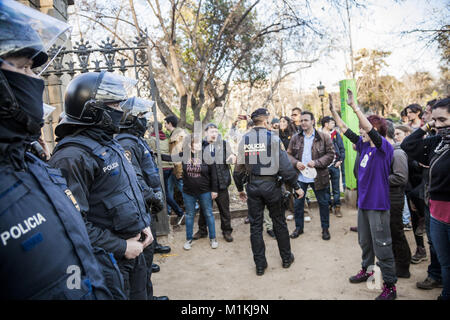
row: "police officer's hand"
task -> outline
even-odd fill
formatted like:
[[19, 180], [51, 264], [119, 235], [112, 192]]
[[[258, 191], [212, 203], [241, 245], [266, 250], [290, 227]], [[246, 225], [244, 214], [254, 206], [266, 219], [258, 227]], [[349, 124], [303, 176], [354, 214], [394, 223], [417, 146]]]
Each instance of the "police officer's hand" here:
[[311, 168], [314, 168], [315, 166], [315, 162], [312, 160], [308, 162], [307, 166]]
[[138, 240], [141, 238], [141, 234], [136, 235], [138, 236], [126, 240], [127, 245], [125, 254], [125, 258], [128, 259], [133, 259], [139, 256], [143, 251], [144, 247], [143, 248], [143, 243]]
[[307, 167], [301, 162], [297, 162], [296, 166], [299, 171], [301, 171], [305, 169]]
[[299, 199], [303, 197], [304, 196], [304, 192], [303, 189], [299, 188], [301, 189], [295, 190], [296, 195], [297, 193], [297, 198]]
[[142, 230], [143, 235], [144, 233], [145, 239], [142, 243], [144, 249], [145, 248], [152, 243], [154, 239], [151, 231], [150, 227], [148, 227]]
[[211, 196], [212, 200], [215, 200], [217, 198], [218, 194], [219, 193], [213, 192], [211, 192]]
[[241, 191], [240, 193], [239, 191], [239, 197], [242, 201], [246, 201], [247, 200], [247, 196], [245, 191]]
[[232, 154], [226, 159], [226, 163], [229, 164], [236, 164], [237, 158], [234, 154]]

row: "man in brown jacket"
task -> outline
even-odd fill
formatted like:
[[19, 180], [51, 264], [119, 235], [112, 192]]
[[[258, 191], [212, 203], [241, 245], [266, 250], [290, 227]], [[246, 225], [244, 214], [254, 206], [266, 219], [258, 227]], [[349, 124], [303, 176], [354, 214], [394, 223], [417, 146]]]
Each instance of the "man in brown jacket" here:
[[[287, 152], [293, 165], [300, 173], [298, 179], [304, 192], [306, 193], [308, 186], [311, 186], [318, 201], [319, 205], [322, 230], [322, 240], [330, 240], [329, 227], [329, 212], [328, 208], [329, 196], [325, 189], [329, 187], [329, 178], [328, 167], [334, 159], [334, 148], [330, 136], [314, 129], [315, 122], [314, 115], [308, 111], [302, 111], [300, 120], [302, 132], [293, 136], [290, 142]], [[290, 236], [292, 238], [296, 238], [303, 233], [304, 221], [304, 197], [300, 199], [295, 199], [294, 210], [296, 228]]]

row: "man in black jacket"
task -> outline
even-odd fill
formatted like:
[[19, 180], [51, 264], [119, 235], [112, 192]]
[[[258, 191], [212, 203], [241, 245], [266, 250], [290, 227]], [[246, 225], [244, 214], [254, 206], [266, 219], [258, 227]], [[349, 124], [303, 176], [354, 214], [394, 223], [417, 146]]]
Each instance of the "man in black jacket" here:
[[[206, 136], [203, 142], [203, 156], [206, 162], [213, 161], [216, 167], [218, 187], [218, 195], [215, 200], [220, 213], [221, 223], [221, 228], [224, 238], [228, 243], [233, 241], [232, 235], [231, 218], [229, 202], [229, 196], [228, 187], [231, 183], [231, 177], [229, 163], [235, 162], [236, 156], [232, 153], [231, 148], [227, 141], [222, 139], [215, 124], [210, 123], [206, 126], [205, 131]], [[200, 214], [198, 222], [199, 229], [193, 238], [195, 240], [206, 237], [208, 233], [207, 232], [206, 221], [204, 216]]]

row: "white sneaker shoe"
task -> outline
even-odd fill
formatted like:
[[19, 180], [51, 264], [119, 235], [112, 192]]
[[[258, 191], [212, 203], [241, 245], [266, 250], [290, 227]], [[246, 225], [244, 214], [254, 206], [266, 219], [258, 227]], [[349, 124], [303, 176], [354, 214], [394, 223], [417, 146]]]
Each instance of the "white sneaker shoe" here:
[[210, 239], [210, 244], [212, 249], [214, 249], [218, 248], [218, 244], [219, 245], [217, 240], [214, 238], [215, 239]]
[[186, 250], [190, 250], [192, 245], [192, 240], [187, 240], [189, 241], [186, 241], [183, 248]]
[[305, 216], [304, 219], [305, 222], [310, 222], [311, 221], [311, 217], [309, 216]]
[[294, 219], [294, 216], [293, 215], [289, 215], [285, 218], [289, 221], [290, 221]]

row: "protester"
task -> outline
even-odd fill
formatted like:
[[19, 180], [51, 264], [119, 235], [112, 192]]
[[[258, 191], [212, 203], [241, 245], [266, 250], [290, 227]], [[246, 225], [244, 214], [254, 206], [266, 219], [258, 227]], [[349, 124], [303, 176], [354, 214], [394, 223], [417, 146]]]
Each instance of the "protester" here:
[[[328, 195], [326, 189], [329, 188], [329, 181], [328, 166], [332, 162], [334, 155], [334, 150], [330, 136], [318, 131], [314, 127], [315, 123], [314, 116], [310, 111], [303, 111], [301, 115], [301, 124], [302, 132], [293, 136], [289, 145], [287, 152], [292, 164], [300, 173], [298, 179], [305, 194], [309, 185], [312, 188], [319, 204], [320, 217], [322, 230], [322, 240], [330, 240], [329, 225]], [[304, 232], [304, 206], [305, 198], [295, 199], [294, 207], [296, 228], [289, 237], [296, 238]], [[316, 172], [315, 178], [313, 173]]]
[[298, 133], [302, 131], [301, 124], [301, 117], [302, 109], [298, 107], [296, 107], [291, 110], [291, 118], [292, 122], [291, 126], [293, 133]]
[[[164, 119], [164, 125], [166, 129], [170, 132], [169, 137], [169, 151], [172, 155], [180, 153], [182, 150], [183, 142], [186, 135], [183, 129], [178, 127], [178, 120], [176, 116], [169, 116]], [[183, 189], [182, 168], [182, 164], [178, 161], [173, 163], [174, 167], [172, 172], [168, 179], [166, 192], [167, 192], [170, 198], [174, 199], [174, 189], [175, 185], [181, 193]], [[178, 214], [177, 224], [180, 224], [182, 221], [184, 216], [181, 216]], [[180, 213], [180, 211], [177, 212]]]
[[[394, 141], [401, 144], [406, 136], [408, 136], [412, 131], [412, 130], [409, 126], [405, 125], [397, 125], [396, 127], [395, 125], [394, 137]], [[407, 202], [406, 193], [404, 196], [404, 205], [403, 212], [402, 217], [403, 215], [403, 219], [404, 231], [408, 231], [412, 230], [410, 219], [411, 216]]]
[[409, 268], [411, 261], [411, 251], [404, 233], [403, 218], [403, 210], [405, 203], [405, 188], [407, 184], [408, 176], [408, 159], [406, 154], [400, 147], [400, 143], [394, 141], [395, 135], [395, 129], [392, 122], [388, 121], [387, 137], [385, 138], [394, 146], [394, 151], [389, 179], [390, 213], [390, 223], [392, 242], [392, 246], [395, 262], [397, 278], [410, 278]]
[[[205, 128], [206, 137], [203, 141], [203, 157], [215, 166], [217, 175], [217, 183], [218, 195], [215, 201], [219, 210], [221, 222], [221, 228], [224, 239], [228, 242], [232, 242], [233, 238], [231, 234], [233, 230], [231, 226], [230, 201], [228, 188], [231, 183], [230, 163], [235, 163], [236, 157], [232, 152], [229, 143], [221, 137], [217, 127], [214, 123], [209, 123]], [[207, 236], [206, 223], [205, 216], [200, 215], [198, 221], [199, 230], [193, 237], [193, 241]]]
[[412, 104], [410, 105], [409, 105], [405, 108], [408, 119], [408, 124], [411, 128], [415, 129], [419, 128], [422, 124], [421, 117], [422, 119], [423, 112], [422, 108], [420, 105], [416, 104]]
[[408, 126], [409, 122], [408, 116], [406, 110], [406, 108], [405, 108], [401, 111], [400, 115], [401, 119], [401, 123], [404, 125]]
[[[183, 199], [186, 210], [186, 241], [183, 248], [186, 250], [190, 250], [192, 246], [193, 238], [194, 217], [196, 212], [195, 205], [199, 200], [201, 211], [206, 219], [209, 235], [211, 248], [215, 249], [219, 246], [216, 238], [214, 217], [212, 210], [212, 200], [217, 199], [218, 193], [217, 170], [215, 164], [207, 164], [202, 157], [202, 140], [195, 141], [195, 136], [191, 135], [189, 139], [187, 138], [184, 144], [183, 151], [178, 154], [178, 158], [183, 158], [182, 168], [183, 190]], [[162, 159], [166, 161], [172, 161], [174, 155], [162, 155]], [[186, 142], [191, 142], [188, 146]]]
[[331, 195], [330, 188], [327, 188], [328, 193], [329, 201], [330, 214], [334, 213], [337, 217], [342, 217], [340, 197], [340, 168], [345, 158], [345, 150], [342, 138], [335, 128], [335, 122], [333, 118], [329, 116], [325, 116], [321, 121], [322, 127], [322, 132], [329, 134], [333, 143], [335, 153], [333, 161], [328, 167], [330, 178], [333, 197]]
[[[181, 223], [184, 213], [173, 197], [173, 192], [168, 192], [168, 181], [172, 174], [174, 166], [172, 162], [162, 161], [161, 165], [163, 172], [164, 184], [166, 192], [166, 199], [168, 207], [168, 212], [170, 208], [178, 217], [177, 224]], [[162, 154], [170, 154], [169, 141], [166, 135], [162, 130], [162, 124], [158, 122], [158, 132], [160, 143], [160, 150]], [[154, 129], [150, 136], [150, 138], [146, 139], [147, 142], [152, 149], [152, 150], [156, 150], [156, 140], [155, 131]]]
[[347, 127], [335, 110], [330, 95], [330, 109], [337, 124], [348, 139], [356, 145], [356, 149], [360, 154], [360, 161], [358, 171], [358, 237], [362, 252], [362, 269], [348, 280], [352, 283], [360, 283], [365, 282], [374, 274], [367, 269], [374, 265], [376, 256], [384, 281], [383, 292], [375, 299], [380, 300], [394, 300], [397, 295], [395, 285], [397, 281], [390, 228], [390, 220], [389, 177], [393, 153], [393, 146], [385, 139], [387, 128], [386, 120], [374, 115], [366, 118], [355, 102], [353, 92], [348, 89], [348, 104], [358, 116], [361, 137], [357, 135]]
[[[427, 191], [427, 198], [430, 210], [430, 235], [441, 267], [441, 271], [443, 290], [439, 299], [446, 300], [450, 300], [450, 186], [450, 97], [436, 102], [432, 107], [432, 120], [428, 122], [405, 139], [401, 145], [410, 157], [421, 163], [430, 167], [429, 175], [430, 179]], [[425, 138], [422, 138], [434, 128], [438, 131], [436, 135]], [[438, 286], [438, 279], [432, 279]]]

